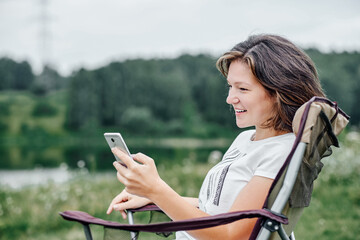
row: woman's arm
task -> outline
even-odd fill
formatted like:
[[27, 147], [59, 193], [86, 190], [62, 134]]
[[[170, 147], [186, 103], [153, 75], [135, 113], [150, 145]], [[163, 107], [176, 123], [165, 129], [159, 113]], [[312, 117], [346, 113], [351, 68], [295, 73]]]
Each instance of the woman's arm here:
[[[113, 199], [108, 208], [107, 213], [108, 214], [110, 214], [113, 210], [118, 211], [120, 212], [123, 218], [123, 219], [127, 219], [127, 215], [125, 211], [126, 209], [130, 209], [139, 208], [153, 203], [150, 199], [137, 196], [129, 193], [124, 189], [124, 190]], [[196, 207], [198, 207], [198, 198], [187, 197], [183, 197], [187, 202]]]
[[[123, 183], [126, 187], [126, 191], [132, 194], [149, 199], [165, 212], [172, 220], [181, 220], [208, 216], [210, 215], [202, 211], [180, 196], [161, 179], [158, 174], [153, 160], [147, 156], [142, 154], [133, 155], [133, 160], [124, 153], [117, 149], [112, 150], [127, 166], [127, 168], [114, 161], [114, 165], [118, 172], [117, 176], [119, 181]], [[235, 211], [255, 209], [261, 209], [273, 180], [267, 178], [254, 176], [238, 195], [230, 211]], [[244, 219], [233, 223], [216, 227], [192, 231], [188, 232], [197, 239], [248, 239], [255, 223], [257, 219]]]
[[198, 209], [199, 205], [199, 200], [198, 198], [188, 197], [183, 197], [185, 196], [181, 197], [193, 206], [197, 207]]
[[[154, 203], [160, 207], [168, 216], [174, 220], [179, 220], [202, 217], [209, 216], [208, 214], [196, 208], [189, 204], [185, 204], [182, 198], [168, 186], [165, 184], [158, 187], [158, 192], [153, 194], [150, 198], [153, 199]], [[261, 209], [266, 198], [271, 185], [273, 181], [272, 179], [256, 176], [254, 176], [238, 195], [230, 211], [236, 211], [257, 209]], [[190, 231], [188, 233], [197, 239], [248, 239], [256, 222], [257, 218], [250, 219], [244, 219], [225, 225], [200, 230]]]

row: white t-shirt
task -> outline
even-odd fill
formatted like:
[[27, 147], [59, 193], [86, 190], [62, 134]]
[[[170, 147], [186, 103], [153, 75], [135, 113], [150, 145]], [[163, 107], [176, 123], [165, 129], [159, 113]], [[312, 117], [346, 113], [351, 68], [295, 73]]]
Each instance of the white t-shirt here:
[[[285, 161], [287, 156], [290, 152], [296, 136], [292, 133], [272, 137], [257, 141], [252, 141], [251, 139], [255, 132], [255, 129], [241, 132], [224, 155], [222, 160], [209, 171], [202, 185], [199, 195], [199, 208], [208, 214], [213, 215], [228, 212], [232, 206], [236, 198], [245, 185], [250, 181], [253, 176], [259, 176], [274, 179]], [[185, 232], [177, 232], [176, 239], [195, 239]]]

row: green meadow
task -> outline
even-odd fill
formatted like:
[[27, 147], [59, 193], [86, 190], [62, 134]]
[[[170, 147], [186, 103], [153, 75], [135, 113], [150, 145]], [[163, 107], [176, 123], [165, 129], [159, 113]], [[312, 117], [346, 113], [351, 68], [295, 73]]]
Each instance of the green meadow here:
[[[48, 182], [47, 184], [25, 187], [17, 190], [4, 187], [0, 189], [0, 239], [84, 239], [83, 230], [80, 224], [63, 220], [57, 213], [67, 210], [78, 210], [87, 212], [95, 216], [109, 220], [118, 221], [123, 221], [117, 212], [107, 216], [105, 212], [112, 198], [122, 190], [122, 185], [116, 180], [115, 171], [108, 171], [100, 173], [92, 173], [83, 169], [72, 170], [72, 179], [62, 183]], [[295, 236], [299, 239], [357, 239], [360, 233], [359, 223], [360, 219], [360, 166], [359, 153], [360, 135], [352, 132], [342, 136], [341, 149], [334, 149], [334, 153], [331, 157], [323, 159], [325, 165], [316, 183], [310, 207], [306, 208], [302, 217], [295, 230]], [[200, 186], [205, 175], [211, 166], [211, 163], [199, 163], [186, 158], [176, 164], [166, 166], [162, 164], [157, 167], [161, 176], [180, 194], [188, 196], [197, 196]], [[103, 235], [102, 227], [93, 226], [94, 239], [101, 239]], [[147, 214], [135, 214], [136, 222], [146, 222]], [[149, 239], [145, 234], [145, 239]]]

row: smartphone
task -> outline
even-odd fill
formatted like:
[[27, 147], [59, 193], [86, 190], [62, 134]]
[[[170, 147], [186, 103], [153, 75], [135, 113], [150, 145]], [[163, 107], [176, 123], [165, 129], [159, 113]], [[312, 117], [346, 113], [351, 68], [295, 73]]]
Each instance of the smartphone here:
[[[104, 133], [104, 136], [110, 148], [114, 148], [115, 147], [126, 153], [131, 157], [130, 151], [129, 151], [127, 146], [120, 133]], [[117, 161], [123, 165], [126, 165], [117, 157], [114, 153], [114, 156], [116, 160]]]
[[[129, 155], [132, 159], [132, 157], [128, 148], [120, 133], [104, 133], [104, 136], [110, 148], [118, 147], [116, 148], [118, 148]], [[128, 210], [127, 212], [128, 220], [130, 224], [134, 224], [132, 211]], [[126, 165], [114, 154], [115, 159], [121, 164], [126, 167]], [[135, 232], [130, 232], [131, 238], [132, 239], [136, 239], [136, 235], [137, 236]]]

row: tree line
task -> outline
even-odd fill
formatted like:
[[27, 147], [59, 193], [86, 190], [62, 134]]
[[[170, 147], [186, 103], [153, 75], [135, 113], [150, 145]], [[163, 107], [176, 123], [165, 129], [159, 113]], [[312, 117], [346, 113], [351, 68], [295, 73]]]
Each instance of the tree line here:
[[221, 80], [221, 77], [214, 66], [216, 61], [213, 57], [205, 55], [192, 56], [187, 54], [174, 59], [156, 59], [148, 60], [138, 59], [112, 63], [107, 66], [90, 71], [83, 69], [79, 70], [71, 76], [69, 87], [69, 98], [71, 102], [68, 109], [67, 122], [68, 127], [75, 129], [91, 126], [120, 126], [134, 132], [157, 133], [163, 131], [169, 133], [186, 133], [206, 130], [202, 128], [206, 123], [231, 127], [234, 120], [225, 101], [226, 93], [226, 82]]
[[31, 65], [26, 61], [17, 62], [14, 60], [7, 57], [2, 57], [4, 58], [0, 58], [0, 91], [5, 90], [28, 90], [33, 92], [34, 94], [39, 95], [45, 94], [50, 91], [61, 89], [66, 87], [67, 85], [68, 78], [62, 77], [56, 70], [49, 66], [45, 66], [43, 70], [39, 75], [35, 75], [32, 70]]
[[[19, 63], [7, 58], [0, 59], [0, 90], [28, 90], [37, 95], [43, 95], [48, 92], [66, 88], [68, 101], [65, 125], [67, 129], [80, 130], [102, 127], [120, 126], [130, 132], [143, 133], [189, 134], [194, 133], [200, 134], [218, 128], [234, 129], [234, 117], [225, 101], [227, 93], [226, 81], [217, 70], [215, 66], [216, 58], [207, 54], [193, 55], [185, 54], [173, 59], [136, 59], [113, 62], [105, 66], [93, 70], [79, 69], [67, 77], [60, 76], [54, 69], [47, 66], [39, 76], [34, 75], [29, 64], [25, 61]], [[323, 53], [315, 49], [305, 50], [315, 62], [323, 88], [330, 99], [338, 102], [341, 108], [351, 116], [351, 125], [360, 125], [360, 112], [357, 106], [360, 96], [360, 52]]]

